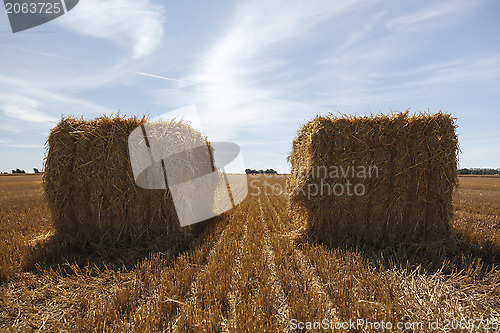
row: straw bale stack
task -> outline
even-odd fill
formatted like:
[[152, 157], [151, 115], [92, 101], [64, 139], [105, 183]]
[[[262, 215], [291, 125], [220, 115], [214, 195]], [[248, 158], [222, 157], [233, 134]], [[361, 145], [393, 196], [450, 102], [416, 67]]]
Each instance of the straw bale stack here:
[[[191, 231], [191, 226], [181, 228], [169, 189], [145, 189], [136, 185], [130, 161], [128, 141], [129, 134], [135, 129], [145, 123], [146, 119], [114, 117], [116, 118], [103, 117], [88, 121], [69, 117], [63, 119], [51, 132], [48, 139], [48, 151], [45, 162], [45, 171], [43, 176], [44, 190], [52, 215], [53, 224], [57, 233], [70, 234], [73, 238], [113, 246], [143, 244], [153, 239], [172, 234], [185, 235]], [[163, 140], [177, 136], [182, 136], [182, 140], [206, 140], [200, 133], [192, 129], [188, 124], [177, 121], [168, 121], [154, 124], [154, 128]], [[210, 147], [210, 160], [213, 168], [213, 151]], [[185, 168], [201, 167], [186, 164]]]
[[384, 245], [409, 240], [440, 238], [449, 234], [452, 215], [452, 195], [457, 182], [457, 158], [458, 142], [455, 132], [455, 119], [445, 113], [411, 115], [406, 112], [388, 116], [347, 117], [341, 118], [319, 116], [302, 126], [293, 142], [293, 148], [288, 160], [291, 164], [291, 173], [287, 181], [289, 196], [288, 209], [293, 218], [293, 222], [314, 238], [320, 240], [361, 241], [365, 243]]

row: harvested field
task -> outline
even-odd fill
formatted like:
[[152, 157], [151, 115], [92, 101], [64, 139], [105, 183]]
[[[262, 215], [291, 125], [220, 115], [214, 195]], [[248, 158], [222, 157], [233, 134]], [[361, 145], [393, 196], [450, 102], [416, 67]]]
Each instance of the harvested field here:
[[460, 177], [453, 204], [457, 212], [451, 224], [457, 237], [454, 243], [423, 243], [419, 246], [377, 248], [362, 246], [306, 242], [293, 236], [294, 227], [286, 211], [287, 197], [275, 189], [284, 188], [285, 176], [249, 176], [251, 184], [248, 197], [236, 208], [217, 218], [210, 224], [198, 226], [199, 234], [187, 244], [152, 244], [148, 247], [134, 247], [119, 250], [103, 248], [99, 251], [54, 240], [49, 211], [43, 196], [40, 176], [0, 176], [0, 248], [0, 331], [141, 332], [272, 332], [293, 331], [301, 323], [325, 320], [333, 325], [363, 319], [365, 323], [350, 331], [375, 331], [368, 322], [390, 322], [396, 332], [398, 323], [406, 326], [398, 331], [430, 331], [429, 322], [439, 321], [439, 328], [431, 331], [477, 332], [488, 325], [493, 332], [500, 319], [500, 178]]

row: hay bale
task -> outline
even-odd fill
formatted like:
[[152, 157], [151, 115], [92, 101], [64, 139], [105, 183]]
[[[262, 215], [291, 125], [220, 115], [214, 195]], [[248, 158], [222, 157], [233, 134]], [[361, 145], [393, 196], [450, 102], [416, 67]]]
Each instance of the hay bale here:
[[[52, 215], [53, 224], [57, 233], [64, 233], [83, 241], [89, 241], [112, 246], [143, 244], [153, 239], [171, 234], [186, 235], [191, 231], [190, 227], [181, 228], [169, 189], [149, 189], [137, 187], [130, 161], [128, 139], [133, 130], [144, 124], [146, 120], [137, 118], [103, 117], [88, 121], [69, 117], [63, 119], [51, 132], [48, 139], [48, 151], [45, 162], [45, 171], [43, 176], [44, 190]], [[181, 136], [183, 140], [201, 141], [208, 143], [204, 137], [185, 123], [177, 121], [168, 121], [154, 124], [154, 132], [158, 135], [157, 140], [167, 140], [176, 136]], [[186, 163], [183, 167], [193, 169], [205, 167]], [[210, 148], [210, 168], [214, 170], [212, 149]], [[138, 177], [147, 177], [148, 170]], [[208, 196], [214, 194], [207, 192]]]
[[414, 239], [441, 237], [449, 233], [452, 216], [452, 195], [457, 182], [457, 156], [458, 142], [455, 132], [455, 119], [449, 115], [441, 113], [430, 115], [424, 114], [409, 116], [407, 112], [389, 116], [350, 117], [340, 118], [319, 116], [302, 126], [293, 142], [293, 148], [288, 160], [291, 164], [291, 173], [287, 181], [289, 196], [288, 208], [297, 227], [302, 227], [313, 238], [321, 240], [352, 240], [382, 245]]

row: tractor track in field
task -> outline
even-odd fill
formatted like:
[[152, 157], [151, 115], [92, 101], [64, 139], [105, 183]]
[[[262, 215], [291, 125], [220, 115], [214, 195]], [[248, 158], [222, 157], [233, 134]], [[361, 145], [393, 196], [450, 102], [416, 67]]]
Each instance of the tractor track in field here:
[[[256, 197], [254, 203], [245, 207], [244, 211], [231, 216], [230, 221], [225, 227], [209, 251], [204, 264], [191, 280], [190, 286], [185, 298], [185, 302], [181, 303], [176, 315], [172, 321], [172, 332], [184, 332], [183, 323], [192, 310], [206, 311], [200, 308], [199, 301], [200, 293], [204, 290], [206, 275], [215, 266], [228, 268], [231, 275], [228, 280], [226, 311], [220, 312], [219, 317], [220, 322], [217, 331], [230, 332], [237, 330], [239, 321], [242, 314], [239, 308], [245, 300], [240, 287], [245, 284], [242, 279], [242, 271], [247, 253], [250, 254], [252, 241], [250, 233], [252, 229], [252, 235], [260, 229], [263, 235], [258, 241], [261, 245], [261, 257], [268, 273], [264, 280], [258, 280], [262, 283], [267, 283], [271, 292], [269, 296], [272, 301], [273, 314], [261, 312], [254, 318], [258, 323], [264, 319], [260, 315], [272, 315], [279, 331], [289, 332], [292, 310], [280, 276], [277, 254], [272, 246], [277, 246], [274, 233], [287, 228], [286, 221], [282, 219], [275, 206], [276, 201], [281, 202], [284, 197], [278, 195], [274, 200], [266, 194]], [[293, 245], [293, 250], [291, 258], [301, 270], [299, 274], [307, 281], [307, 289], [311, 290], [317, 296], [325, 311], [326, 317], [337, 322], [339, 318], [336, 309], [312, 263], [307, 258], [303, 251]], [[220, 251], [231, 242], [231, 261], [218, 263]], [[244, 219], [244, 224], [240, 228], [237, 223]], [[258, 211], [252, 213], [252, 206], [256, 208], [258, 203]], [[274, 221], [272, 225], [268, 225], [270, 216]], [[205, 315], [216, 315], [210, 311]]]
[[[203, 268], [198, 272], [191, 282], [190, 287], [188, 293], [188, 298], [186, 302], [181, 304], [181, 306], [190, 306], [194, 307], [196, 302], [196, 297], [203, 273], [206, 268], [208, 263], [214, 256], [215, 250], [219, 245], [222, 241], [223, 237], [224, 238], [229, 227], [226, 227], [219, 237], [219, 238], [210, 251], [205, 264]], [[179, 332], [178, 322], [181, 318], [181, 312], [179, 308], [176, 318], [173, 319], [172, 332]]]
[[[210, 250], [203, 268], [200, 269], [196, 275], [192, 280], [189, 290], [187, 294], [187, 298], [186, 302], [180, 304], [184, 306], [196, 307], [196, 296], [198, 293], [199, 286], [201, 285], [203, 275], [207, 269], [208, 264], [214, 259], [217, 248], [221, 245], [223, 240], [225, 239], [229, 229], [232, 225], [228, 224], [221, 233], [218, 238], [216, 242]], [[178, 323], [181, 318], [182, 314], [182, 309], [179, 308], [176, 316], [173, 320], [172, 328], [172, 332], [179, 332], [179, 328]]]
[[[313, 291], [322, 299], [327, 309], [328, 309], [326, 313], [330, 320], [337, 322], [340, 322], [340, 318], [336, 309], [334, 305], [326, 291], [326, 289], [315, 269], [312, 263], [308, 260], [306, 256], [297, 246], [293, 246], [294, 256], [295, 261], [299, 264], [302, 269], [301, 271], [305, 276], [309, 276], [310, 286]], [[268, 198], [271, 204], [270, 205], [280, 225], [284, 225], [279, 213], [277, 211], [268, 196]]]
[[326, 292], [326, 289], [320, 278], [312, 265], [301, 250], [295, 248], [294, 253], [296, 262], [302, 267], [304, 274], [310, 276], [310, 285], [316, 294], [320, 295], [322, 296], [318, 296], [323, 299], [323, 301], [328, 309], [326, 313], [330, 320], [337, 322], [341, 321], [339, 316], [333, 303], [330, 298]]
[[289, 332], [290, 328], [289, 326], [290, 318], [290, 308], [288, 304], [286, 295], [285, 294], [277, 271], [275, 255], [274, 251], [270, 243], [270, 232], [265, 220], [265, 217], [260, 196], [259, 198], [259, 206], [262, 226], [264, 230], [264, 236], [263, 238], [264, 246], [262, 250], [264, 255], [266, 258], [268, 267], [270, 271], [270, 280], [269, 282], [275, 295], [275, 300], [274, 305], [278, 316], [277, 317], [279, 326], [282, 327], [284, 332]]
[[243, 256], [244, 248], [247, 240], [248, 230], [248, 219], [248, 213], [243, 226], [243, 232], [239, 244], [238, 249], [232, 268], [232, 275], [229, 290], [229, 303], [230, 309], [228, 317], [221, 325], [225, 328], [225, 332], [232, 332], [232, 330], [235, 326], [235, 321], [237, 320], [236, 309], [238, 305], [242, 300], [241, 293], [239, 292], [238, 285], [240, 285], [241, 277], [242, 260]]

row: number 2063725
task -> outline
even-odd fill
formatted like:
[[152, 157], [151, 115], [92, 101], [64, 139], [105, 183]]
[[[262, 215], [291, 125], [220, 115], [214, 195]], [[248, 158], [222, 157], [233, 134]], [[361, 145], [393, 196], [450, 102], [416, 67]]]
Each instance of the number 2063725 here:
[[15, 2], [15, 3], [6, 2], [5, 5], [7, 14], [58, 14], [64, 11], [60, 2], [58, 3], [33, 2], [29, 2], [21, 3]]

